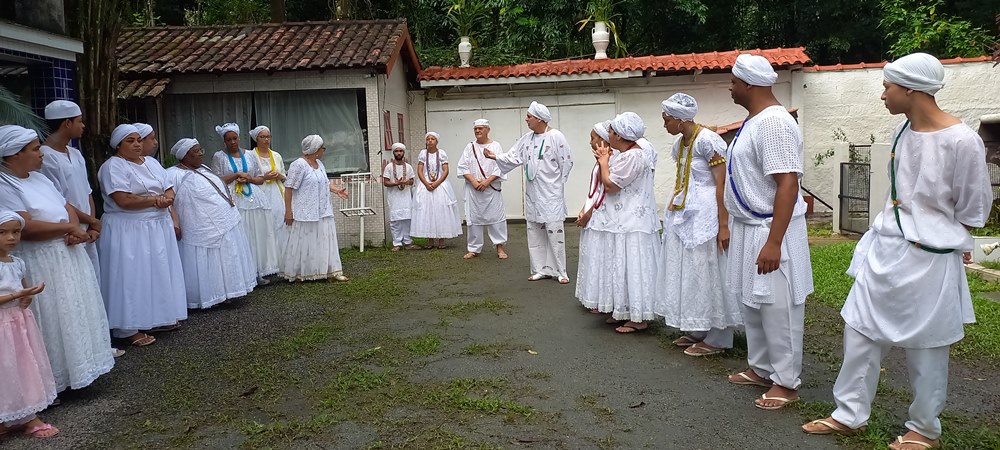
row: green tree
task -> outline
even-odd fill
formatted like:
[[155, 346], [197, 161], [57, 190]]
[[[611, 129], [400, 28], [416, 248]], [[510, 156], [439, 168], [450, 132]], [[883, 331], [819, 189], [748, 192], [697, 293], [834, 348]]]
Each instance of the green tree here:
[[944, 1], [938, 0], [922, 4], [909, 0], [882, 0], [883, 15], [880, 25], [885, 31], [891, 44], [888, 52], [894, 56], [901, 56], [917, 51], [925, 51], [942, 58], [949, 57], [973, 57], [986, 55], [993, 46], [996, 39], [987, 30], [973, 25], [970, 21], [961, 19], [942, 12]]

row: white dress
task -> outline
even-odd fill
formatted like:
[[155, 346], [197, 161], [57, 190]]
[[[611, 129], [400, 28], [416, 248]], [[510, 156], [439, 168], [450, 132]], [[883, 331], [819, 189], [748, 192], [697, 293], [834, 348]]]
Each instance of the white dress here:
[[[278, 180], [268, 180], [262, 185], [258, 187], [267, 198], [271, 213], [274, 220], [275, 234], [275, 242], [279, 243], [283, 242], [287, 239], [284, 235], [285, 230], [284, 217], [285, 210], [284, 203], [284, 187], [282, 182]], [[261, 157], [256, 148], [251, 153], [257, 156], [258, 162], [263, 174], [273, 170], [283, 175], [287, 175], [282, 156], [277, 152], [273, 150], [269, 151], [269, 157]]]
[[526, 177], [525, 204], [525, 217], [527, 221], [542, 223], [563, 222], [567, 216], [565, 201], [565, 185], [573, 165], [570, 148], [565, 137], [559, 130], [550, 129], [540, 135], [530, 131], [521, 137], [508, 152], [496, 155], [496, 161], [502, 173], [506, 174], [523, 164]]
[[[88, 180], [88, 175], [84, 155], [77, 149], [68, 145], [66, 153], [60, 152], [44, 144], [41, 148], [43, 155], [43, 164], [39, 172], [46, 176], [66, 199], [69, 204], [88, 215], [93, 215], [90, 202], [92, 190]], [[100, 274], [99, 260], [96, 243], [83, 244], [94, 266], [95, 271], [99, 280]], [[83, 229], [87, 229], [87, 225], [82, 225]]]
[[[411, 236], [429, 238], [452, 238], [462, 234], [461, 221], [457, 207], [457, 201], [451, 184], [446, 180], [439, 185], [434, 191], [428, 191], [422, 182], [417, 178], [414, 189], [411, 225]], [[448, 163], [448, 157], [445, 151], [440, 149], [435, 153], [428, 154], [426, 149], [421, 151], [418, 157], [418, 161], [423, 164], [423, 170], [424, 178], [429, 182], [443, 175], [443, 166]]]
[[655, 207], [651, 207], [654, 187], [652, 168], [641, 150], [637, 147], [624, 152], [614, 152], [609, 164], [611, 181], [622, 189], [615, 193], [606, 193], [603, 204], [594, 210], [581, 239], [576, 296], [583, 305], [607, 313], [620, 320], [642, 321], [654, 319], [654, 303], [659, 293], [656, 289], [657, 268], [660, 260], [661, 247], [658, 234], [659, 226]]
[[[503, 197], [501, 191], [501, 181], [506, 178], [502, 173], [495, 161], [484, 156], [484, 149], [489, 149], [495, 154], [499, 154], [503, 151], [501, 145], [493, 140], [490, 144], [482, 145], [471, 141], [465, 148], [457, 166], [456, 174], [463, 182], [465, 194], [465, 218], [467, 225], [474, 226], [490, 225], [506, 221], [506, 215]], [[484, 180], [491, 176], [497, 177], [488, 189], [481, 191], [475, 190], [465, 179], [465, 175], [470, 175], [476, 180]]]
[[[227, 187], [241, 215], [241, 221], [250, 243], [259, 276], [266, 276], [278, 273], [281, 253], [276, 239], [270, 199], [261, 186], [248, 184], [241, 186], [241, 192], [237, 192], [237, 183], [234, 179]], [[241, 148], [241, 158], [230, 157], [227, 151], [219, 151], [213, 157], [211, 169], [221, 178], [237, 172], [246, 172], [253, 177], [262, 176], [264, 172], [257, 157]], [[249, 189], [249, 195], [245, 194]]]
[[[385, 193], [388, 205], [388, 218], [390, 222], [404, 220], [410, 220], [412, 212], [412, 186], [402, 186], [401, 190], [399, 186], [387, 188]], [[410, 164], [405, 162], [401, 165], [396, 165], [391, 162], [385, 166], [382, 176], [391, 181], [403, 181], [416, 178], [415, 172], [413, 168]], [[417, 179], [413, 182], [417, 185]]]
[[182, 238], [178, 243], [184, 275], [188, 308], [208, 308], [229, 299], [245, 296], [257, 286], [256, 267], [246, 234], [240, 224], [240, 216], [222, 180], [205, 166], [193, 170], [178, 165], [167, 170], [168, 178], [173, 185], [176, 195], [173, 208], [178, 216], [182, 232]]
[[323, 162], [317, 161], [318, 167], [314, 170], [303, 157], [291, 162], [285, 184], [287, 189], [294, 189], [291, 202], [293, 222], [288, 231], [288, 237], [281, 268], [284, 277], [290, 281], [297, 281], [327, 279], [341, 273], [342, 269], [334, 213], [331, 202], [330, 183]]
[[[726, 143], [720, 136], [708, 129], [701, 129], [692, 146], [682, 149], [680, 138], [675, 141], [672, 152], [678, 167], [678, 181], [688, 180], [687, 184], [680, 183], [680, 191], [671, 198], [664, 214], [662, 262], [659, 268], [658, 289], [661, 294], [656, 303], [656, 313], [664, 318], [667, 325], [686, 331], [707, 331], [713, 328], [722, 329], [743, 324], [739, 301], [730, 295], [725, 285], [727, 261], [725, 254], [720, 254], [716, 239], [718, 232], [718, 209], [716, 183], [709, 163], [714, 156], [725, 154]], [[677, 205], [675, 210], [668, 205]]]
[[112, 329], [125, 330], [144, 330], [172, 324], [187, 318], [184, 276], [172, 220], [167, 209], [153, 207], [137, 210], [123, 209], [112, 199], [111, 194], [121, 192], [144, 196], [160, 195], [174, 186], [168, 179], [166, 172], [155, 158], [147, 157], [141, 166], [119, 157], [111, 157], [101, 167], [98, 175], [104, 202], [103, 231], [98, 242], [102, 271], [101, 285], [107, 308], [109, 322]]
[[[36, 296], [31, 306], [42, 332], [57, 390], [61, 392], [67, 388], [79, 389], [89, 385], [100, 376], [110, 371], [114, 364], [107, 317], [96, 275], [86, 251], [79, 245], [67, 246], [62, 237], [43, 241], [22, 241], [16, 252], [27, 264], [25, 278], [30, 287], [45, 282], [46, 289]], [[65, 199], [45, 176], [37, 172], [31, 172], [28, 178], [20, 180], [19, 189], [0, 181], [0, 209], [27, 212], [35, 220], [53, 223], [69, 223]]]
[[[990, 179], [985, 163], [985, 146], [977, 133], [963, 123], [935, 132], [915, 132], [905, 124], [895, 129], [894, 138], [902, 131], [895, 153], [896, 186], [899, 203], [899, 223], [894, 213], [891, 198], [887, 198], [883, 211], [874, 220], [871, 228], [858, 243], [848, 273], [856, 279], [841, 313], [847, 325], [875, 342], [907, 348], [933, 348], [952, 344], [964, 338], [963, 323], [973, 323], [975, 318], [961, 253], [973, 249], [973, 239], [963, 226], [982, 227], [988, 217], [993, 200]], [[955, 249], [954, 253], [936, 254], [916, 247], [913, 242], [938, 249]]]

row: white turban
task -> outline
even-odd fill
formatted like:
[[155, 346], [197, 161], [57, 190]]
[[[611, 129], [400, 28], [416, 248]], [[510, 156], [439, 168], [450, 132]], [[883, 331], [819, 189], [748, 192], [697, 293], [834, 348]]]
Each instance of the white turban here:
[[938, 59], [926, 53], [913, 53], [886, 64], [883, 70], [883, 74], [885, 81], [933, 96], [944, 87], [944, 68]]
[[119, 124], [113, 131], [111, 135], [110, 144], [112, 148], [116, 148], [127, 136], [133, 133], [140, 134], [139, 130], [135, 126], [131, 124]]
[[768, 87], [774, 85], [777, 79], [777, 74], [768, 60], [764, 56], [745, 54], [740, 54], [737, 58], [732, 70], [733, 75], [752, 86], [761, 86]]
[[186, 155], [195, 145], [199, 145], [199, 143], [196, 139], [190, 138], [182, 138], [173, 145], [170, 150], [171, 154], [175, 156], [177, 160], [182, 160]]
[[324, 144], [323, 139], [319, 135], [310, 135], [304, 138], [301, 143], [302, 151], [303, 155], [309, 155], [317, 152]]
[[34, 140], [39, 139], [36, 131], [27, 129], [17, 125], [5, 125], [0, 127], [0, 158], [11, 156], [18, 153]]
[[432, 131], [425, 133], [425, 141], [427, 137], [431, 136], [435, 137], [436, 140], [440, 141], [440, 135], [436, 132]]
[[391, 146], [391, 150], [393, 151], [398, 148], [401, 149], [405, 151], [406, 150], [406, 146], [404, 144], [397, 142]]
[[624, 139], [630, 141], [636, 141], [643, 137], [645, 132], [646, 128], [641, 118], [635, 112], [625, 112], [615, 117], [611, 124], [611, 126], [618, 135]]
[[609, 132], [609, 128], [611, 124], [611, 120], [607, 120], [603, 122], [596, 123], [593, 128], [594, 130], [604, 141], [609, 142], [610, 140]]
[[144, 139], [153, 132], [153, 128], [151, 125], [143, 123], [134, 123], [133, 125], [139, 132], [140, 138]]
[[551, 121], [552, 118], [548, 108], [546, 106], [535, 101], [534, 101], [529, 105], [527, 113], [531, 115], [542, 121], [547, 123]]
[[19, 214], [13, 211], [0, 211], [0, 225], [12, 221], [16, 221], [20, 223], [21, 228], [23, 228], [25, 224], [24, 218]]
[[258, 136], [261, 132], [266, 131], [270, 132], [269, 128], [265, 126], [261, 125], [249, 131], [249, 134], [255, 143], [256, 141]]
[[690, 95], [683, 93], [675, 93], [661, 104], [663, 112], [669, 116], [682, 121], [693, 121], [698, 111], [698, 106], [696, 100]]
[[47, 120], [53, 120], [74, 118], [83, 114], [79, 106], [75, 102], [64, 100], [57, 100], [50, 103], [45, 107], [44, 114], [44, 118]]
[[479, 126], [490, 127], [490, 122], [486, 119], [481, 118], [475, 120], [473, 125], [475, 126], [473, 127]]
[[240, 133], [240, 129], [238, 125], [234, 123], [226, 123], [222, 125], [215, 127], [217, 133], [225, 140], [225, 134], [230, 131], [235, 132], [238, 136]]

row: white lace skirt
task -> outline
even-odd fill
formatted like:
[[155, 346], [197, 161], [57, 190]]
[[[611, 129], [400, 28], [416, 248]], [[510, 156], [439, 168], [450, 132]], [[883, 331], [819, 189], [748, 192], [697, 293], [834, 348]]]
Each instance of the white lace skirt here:
[[221, 247], [210, 248], [187, 245], [183, 239], [179, 243], [180, 256], [184, 272], [184, 279], [186, 288], [187, 308], [192, 309], [202, 309], [209, 308], [226, 300], [245, 296], [257, 286], [257, 271], [245, 232], [241, 226], [236, 226], [223, 235]]
[[19, 253], [26, 264], [25, 279], [30, 287], [45, 282], [45, 290], [36, 296], [31, 306], [41, 331], [58, 393], [68, 388], [79, 389], [89, 385], [100, 376], [110, 371], [115, 364], [111, 348], [108, 320], [97, 279], [90, 259], [82, 245], [66, 246], [62, 238], [40, 242], [22, 241]]
[[581, 234], [576, 292], [576, 296], [585, 307], [612, 314], [615, 319], [639, 321], [654, 320], [653, 306], [658, 294], [656, 287], [657, 266], [660, 262], [661, 247], [658, 234], [637, 232], [619, 234], [588, 229]]
[[669, 230], [664, 232], [663, 241], [662, 262], [657, 279], [659, 296], [654, 309], [657, 315], [663, 316], [667, 325], [685, 331], [707, 331], [713, 328], [721, 329], [742, 324], [739, 299], [727, 294], [726, 285], [727, 256], [719, 254], [716, 240], [712, 239], [692, 248], [686, 248], [676, 233]]
[[241, 209], [239, 212], [241, 216], [241, 223], [247, 236], [259, 276], [268, 276], [279, 272], [279, 266], [281, 259], [272, 216], [270, 209], [255, 209], [245, 210]]
[[343, 271], [339, 251], [335, 221], [333, 217], [327, 217], [315, 222], [294, 221], [288, 230], [288, 237], [282, 267], [282, 274], [288, 281], [301, 281], [327, 279]]
[[142, 214], [114, 213], [103, 215], [103, 232], [98, 242], [98, 251], [102, 268], [101, 288], [104, 296], [111, 329], [134, 330], [143, 330], [176, 323], [187, 318], [184, 278], [177, 242], [170, 216], [165, 212]]
[[451, 189], [450, 184], [446, 182], [433, 191], [429, 191], [421, 185], [414, 189], [413, 207], [411, 218], [411, 236], [426, 238], [452, 238], [462, 234], [461, 220], [457, 206], [457, 202]]

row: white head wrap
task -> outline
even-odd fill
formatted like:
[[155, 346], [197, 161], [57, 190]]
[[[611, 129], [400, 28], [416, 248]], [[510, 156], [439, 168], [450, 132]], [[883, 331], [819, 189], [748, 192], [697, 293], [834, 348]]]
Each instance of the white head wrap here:
[[397, 142], [391, 146], [391, 150], [393, 151], [398, 148], [401, 149], [405, 151], [406, 150], [406, 146], [404, 144]]
[[16, 221], [20, 223], [21, 228], [23, 228], [25, 224], [24, 218], [19, 214], [13, 211], [0, 211], [0, 225], [12, 221]]
[[133, 133], [140, 134], [139, 130], [132, 124], [120, 124], [112, 132], [110, 140], [110, 144], [112, 148], [117, 148], [120, 143], [129, 135]]
[[134, 123], [133, 125], [139, 132], [140, 138], [144, 139], [153, 132], [153, 128], [151, 125], [143, 123]]
[[758, 55], [744, 54], [740, 54], [737, 58], [732, 70], [733, 75], [752, 86], [759, 86], [768, 87], [774, 85], [777, 79], [777, 74], [770, 63], [765, 57]]
[[481, 119], [476, 119], [474, 122], [474, 127], [479, 126], [490, 127], [490, 124], [488, 120], [483, 118], [479, 118]]
[[634, 142], [643, 137], [645, 132], [646, 128], [641, 118], [635, 112], [625, 112], [620, 114], [611, 122], [611, 126], [617, 134], [626, 140]]
[[425, 133], [425, 141], [427, 137], [432, 136], [439, 141], [440, 141], [440, 135], [436, 132], [432, 131]]
[[604, 141], [609, 142], [610, 140], [609, 132], [609, 128], [611, 124], [611, 120], [607, 120], [603, 122], [596, 123], [593, 128], [594, 130]]
[[216, 131], [221, 138], [225, 139], [225, 134], [230, 131], [235, 132], [238, 136], [240, 133], [240, 129], [238, 125], [234, 123], [227, 123], [215, 127]]
[[883, 70], [883, 74], [885, 81], [933, 96], [944, 87], [944, 68], [938, 59], [926, 53], [913, 53], [886, 64]]
[[253, 140], [255, 144], [257, 139], [257, 138], [260, 133], [264, 131], [268, 131], [270, 133], [269, 127], [261, 125], [249, 131], [249, 135]]
[[0, 127], [0, 158], [11, 156], [20, 152], [30, 143], [39, 138], [36, 131], [27, 129], [17, 125], [5, 125]]
[[548, 108], [546, 106], [535, 101], [534, 101], [529, 105], [527, 113], [531, 115], [542, 121], [547, 123], [551, 121], [552, 118]]
[[682, 121], [693, 121], [698, 111], [698, 106], [696, 100], [690, 95], [683, 93], [675, 93], [661, 104], [663, 112], [669, 116]]
[[175, 156], [177, 160], [182, 160], [186, 155], [195, 145], [199, 145], [199, 143], [196, 139], [190, 138], [182, 138], [173, 145], [170, 150], [171, 154]]
[[50, 103], [45, 107], [44, 114], [44, 118], [47, 120], [53, 120], [74, 118], [83, 114], [79, 106], [75, 102], [64, 100], [57, 100]]
[[302, 152], [305, 155], [309, 155], [317, 152], [324, 144], [323, 139], [318, 135], [313, 134], [305, 137], [301, 142]]

